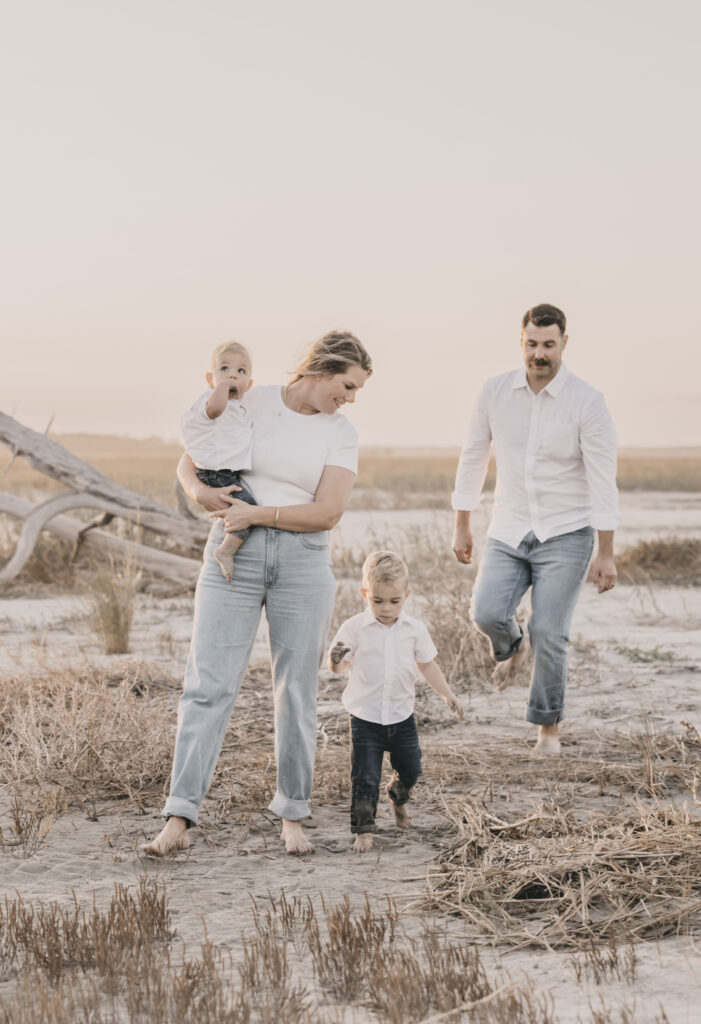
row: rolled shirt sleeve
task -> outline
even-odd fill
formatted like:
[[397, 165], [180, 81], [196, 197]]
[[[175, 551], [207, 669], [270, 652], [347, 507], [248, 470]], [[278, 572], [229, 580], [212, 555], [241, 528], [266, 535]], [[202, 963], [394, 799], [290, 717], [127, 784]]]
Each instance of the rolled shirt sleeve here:
[[461, 452], [456, 475], [455, 488], [451, 500], [453, 509], [459, 511], [473, 511], [479, 503], [487, 471], [492, 437], [489, 417], [487, 388], [489, 381], [482, 390], [473, 410], [466, 442]]
[[591, 508], [590, 523], [594, 529], [607, 531], [617, 529], [621, 519], [616, 481], [617, 465], [617, 438], [615, 428], [604, 399], [600, 393], [595, 393], [583, 412], [580, 430], [580, 442], [586, 477], [590, 495]]

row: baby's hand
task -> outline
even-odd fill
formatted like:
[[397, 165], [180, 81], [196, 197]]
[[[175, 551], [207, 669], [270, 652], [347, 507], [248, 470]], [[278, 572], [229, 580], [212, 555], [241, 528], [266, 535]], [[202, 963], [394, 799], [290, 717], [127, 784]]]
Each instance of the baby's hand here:
[[350, 648], [345, 645], [341, 642], [337, 642], [329, 653], [330, 660], [334, 666], [338, 666], [344, 659], [349, 652], [350, 654]]
[[459, 720], [462, 720], [464, 713], [464, 708], [462, 702], [454, 696], [445, 699], [449, 709], [454, 712]]

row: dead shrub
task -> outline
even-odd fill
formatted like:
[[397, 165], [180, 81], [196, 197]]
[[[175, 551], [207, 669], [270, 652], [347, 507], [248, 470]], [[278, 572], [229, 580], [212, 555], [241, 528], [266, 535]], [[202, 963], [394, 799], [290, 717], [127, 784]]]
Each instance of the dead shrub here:
[[366, 895], [364, 910], [359, 914], [354, 914], [349, 897], [345, 896], [341, 904], [331, 909], [324, 908], [326, 934], [323, 939], [317, 922], [311, 923], [308, 934], [310, 948], [316, 977], [320, 985], [331, 993], [339, 1001], [350, 1002], [358, 998], [367, 984], [369, 972], [385, 942], [391, 945], [394, 941], [398, 916], [395, 905], [387, 898], [387, 915], [375, 913]]
[[635, 945], [629, 941], [621, 948], [618, 943], [616, 935], [611, 933], [605, 946], [598, 946], [591, 938], [582, 946], [578, 952], [570, 956], [568, 961], [573, 970], [577, 983], [581, 984], [585, 977], [589, 977], [598, 985], [616, 978], [632, 984], [636, 980], [638, 959]]
[[621, 582], [644, 584], [652, 582], [685, 586], [701, 586], [701, 538], [673, 536], [651, 540], [644, 540], [624, 550], [616, 556], [616, 565]]
[[65, 807], [65, 803], [59, 791], [56, 790], [47, 794], [40, 794], [33, 800], [24, 803], [19, 793], [14, 794], [9, 813], [11, 820], [7, 835], [0, 826], [0, 848], [3, 853], [8, 853], [19, 858], [27, 858], [33, 855], [45, 841], [57, 817]]
[[687, 808], [638, 807], [626, 816], [593, 811], [585, 822], [561, 808], [541, 806], [517, 822], [506, 822], [475, 804], [465, 804], [453, 820], [461, 838], [429, 869], [426, 905], [464, 917], [472, 926], [501, 943], [571, 948], [589, 940], [605, 942], [612, 936], [629, 935], [631, 940], [684, 933], [701, 920], [701, 821], [693, 818]]
[[101, 640], [105, 654], [121, 654], [129, 651], [129, 638], [133, 617], [136, 597], [141, 580], [141, 574], [137, 569], [134, 562], [129, 560], [118, 562], [112, 556], [108, 558], [93, 559], [87, 599], [87, 618], [91, 627]]
[[38, 671], [0, 679], [0, 780], [15, 785], [29, 785], [36, 789], [59, 787], [67, 798], [86, 806], [94, 817], [99, 799], [128, 798], [141, 806], [146, 795], [159, 793], [166, 779], [171, 759], [175, 718], [172, 698], [152, 697], [146, 701], [140, 695], [148, 685], [137, 665], [126, 666], [120, 681], [114, 684], [114, 674], [97, 670], [86, 663], [75, 669], [48, 674]]

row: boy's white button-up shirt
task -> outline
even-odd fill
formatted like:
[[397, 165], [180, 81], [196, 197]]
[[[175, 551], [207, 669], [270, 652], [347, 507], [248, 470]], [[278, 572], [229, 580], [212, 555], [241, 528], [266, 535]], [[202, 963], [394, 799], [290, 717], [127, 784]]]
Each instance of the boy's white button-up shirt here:
[[367, 610], [343, 622], [335, 637], [331, 647], [340, 642], [349, 648], [351, 661], [349, 680], [342, 696], [343, 703], [349, 713], [361, 719], [384, 725], [391, 725], [405, 720], [413, 713], [415, 696], [416, 662], [429, 663], [436, 657], [437, 650], [424, 623], [402, 612], [392, 626], [383, 625]]
[[486, 473], [491, 444], [497, 464], [497, 480], [489, 535], [516, 549], [526, 534], [532, 530], [540, 542], [589, 525], [598, 530], [615, 530], [620, 520], [616, 482], [617, 454], [616, 432], [602, 394], [561, 365], [555, 377], [536, 395], [528, 385], [525, 366], [487, 381], [478, 400], [460, 458], [452, 501], [453, 509], [471, 511], [478, 505]]

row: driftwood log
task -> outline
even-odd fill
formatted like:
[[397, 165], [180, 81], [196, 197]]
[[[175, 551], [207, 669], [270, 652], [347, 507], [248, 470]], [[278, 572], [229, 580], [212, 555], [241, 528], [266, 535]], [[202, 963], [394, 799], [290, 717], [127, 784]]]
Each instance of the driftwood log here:
[[[0, 411], [0, 440], [13, 452], [13, 457], [20, 456], [37, 470], [56, 479], [69, 488], [71, 492], [53, 497], [37, 506], [8, 493], [0, 492], [0, 512], [24, 520], [16, 551], [0, 572], [0, 582], [7, 582], [15, 578], [29, 560], [42, 530], [46, 529], [62, 538], [118, 558], [130, 558], [139, 567], [173, 585], [188, 589], [193, 586], [199, 569], [201, 552], [209, 531], [209, 521], [191, 515], [182, 494], [178, 496], [181, 511], [177, 511], [119, 485], [51, 439], [22, 425]], [[117, 516], [164, 536], [194, 556], [190, 558], [117, 537], [98, 528]], [[78, 508], [100, 510], [101, 516], [87, 524], [64, 514]]]

